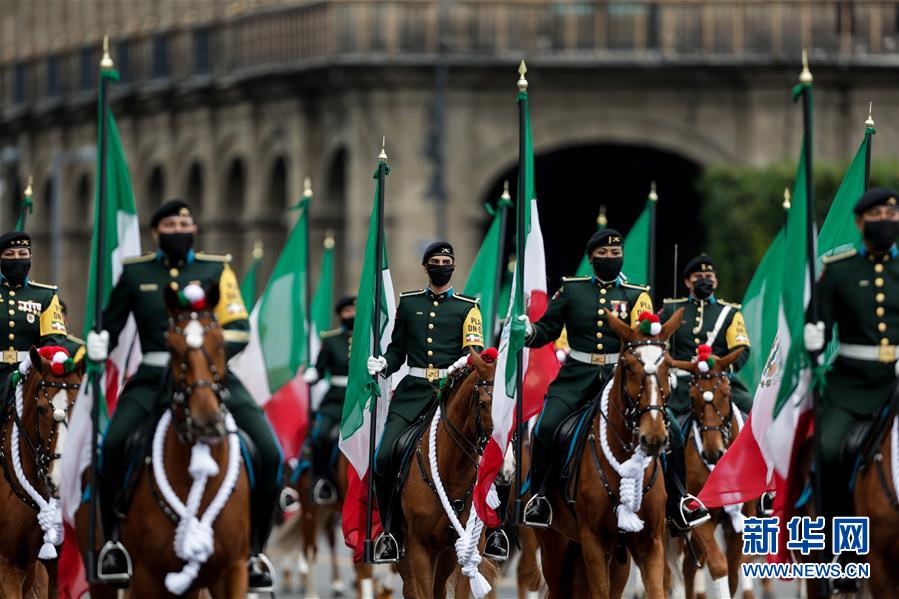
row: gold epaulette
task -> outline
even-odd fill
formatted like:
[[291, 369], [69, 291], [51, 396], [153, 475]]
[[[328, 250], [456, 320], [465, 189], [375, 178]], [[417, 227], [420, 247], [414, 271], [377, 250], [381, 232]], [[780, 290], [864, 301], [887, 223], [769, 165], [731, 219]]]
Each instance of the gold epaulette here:
[[206, 261], [227, 263], [231, 262], [232, 258], [231, 254], [226, 254], [222, 255], [218, 254], [212, 254], [204, 252], [196, 252], [195, 257], [197, 260]]
[[424, 290], [422, 289], [418, 289], [420, 290], [409, 291], [400, 293], [400, 298], [405, 297], [423, 294]]
[[717, 303], [719, 303], [723, 305], [728, 306], [734, 309], [739, 310], [742, 308], [742, 305], [737, 303], [729, 302], [718, 299], [716, 299]]
[[35, 287], [48, 289], [56, 291], [59, 287], [55, 285], [39, 283], [35, 281], [29, 279], [28, 284]]
[[688, 301], [688, 298], [666, 298], [664, 299], [663, 300], [663, 304], [683, 303], [684, 302]]
[[823, 264], [830, 264], [853, 256], [858, 253], [856, 249], [851, 249], [846, 251], [832, 255], [822, 257]]
[[466, 296], [462, 294], [454, 293], [451, 297], [458, 299], [475, 304], [479, 304], [479, 299]]
[[155, 260], [157, 255], [155, 252], [150, 252], [140, 256], [136, 256], [123, 259], [123, 265], [147, 262]]
[[72, 335], [67, 335], [67, 340], [71, 341], [80, 345], [84, 345], [85, 341]]
[[336, 336], [342, 333], [343, 329], [338, 328], [324, 331], [319, 335], [322, 339]]
[[588, 277], [569, 276], [571, 277], [562, 277], [562, 281], [566, 283], [569, 282], [573, 282], [588, 281], [592, 280], [592, 277], [586, 276]]
[[649, 286], [639, 285], [622, 282], [620, 285], [627, 288], [636, 289], [647, 292], [649, 291]]

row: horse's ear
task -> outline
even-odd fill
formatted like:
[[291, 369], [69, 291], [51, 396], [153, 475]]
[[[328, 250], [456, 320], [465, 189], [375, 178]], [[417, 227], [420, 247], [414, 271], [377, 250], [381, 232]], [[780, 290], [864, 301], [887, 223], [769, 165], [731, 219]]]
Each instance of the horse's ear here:
[[662, 325], [662, 329], [660, 333], [661, 338], [667, 341], [670, 337], [680, 326], [683, 320], [684, 308], [680, 308], [674, 312], [670, 318]]
[[607, 314], [609, 325], [619, 338], [623, 345], [631, 341], [634, 335], [634, 330], [623, 321], [616, 316], [611, 311], [607, 311]]
[[163, 292], [165, 306], [170, 314], [173, 314], [182, 308], [181, 306], [177, 290], [170, 285], [166, 285]]
[[32, 345], [29, 351], [30, 360], [33, 368], [34, 368], [43, 375], [44, 373], [44, 362], [42, 357], [36, 347]]
[[688, 372], [692, 374], [696, 374], [697, 365], [695, 362], [680, 360], [671, 359], [668, 361], [669, 367], [674, 368]]
[[729, 353], [717, 361], [717, 365], [722, 371], [726, 371], [740, 356], [743, 352], [745, 348], [741, 346], [734, 350]]
[[206, 287], [205, 291], [206, 305], [211, 309], [218, 305], [221, 296], [220, 293], [220, 289], [219, 284], [213, 281]]

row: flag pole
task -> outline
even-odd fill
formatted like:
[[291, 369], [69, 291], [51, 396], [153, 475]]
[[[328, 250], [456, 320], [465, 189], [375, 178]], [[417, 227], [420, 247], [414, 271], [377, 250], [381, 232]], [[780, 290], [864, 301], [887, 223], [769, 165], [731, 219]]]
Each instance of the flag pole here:
[[[305, 232], [305, 238], [306, 270], [303, 285], [303, 299], [305, 314], [306, 340], [306, 358], [307, 368], [312, 366], [311, 359], [311, 300], [310, 267], [311, 263], [310, 256], [310, 227], [309, 214], [310, 206], [313, 195], [311, 180], [307, 175], [304, 179], [303, 201], [304, 209], [302, 216], [304, 220]], [[309, 403], [311, 416], [311, 400]]]
[[23, 199], [21, 205], [21, 210], [17, 225], [16, 230], [21, 231], [25, 231], [27, 218], [28, 213], [32, 210], [33, 202], [32, 198], [33, 194], [33, 175], [29, 175], [27, 186], [25, 190]]
[[[526, 203], [531, 199], [521, 196], [526, 187], [527, 175], [527, 140], [526, 136], [527, 124], [527, 115], [523, 101], [518, 101], [519, 119], [519, 156], [516, 231], [516, 249], [517, 253], [514, 294], [522, 296], [523, 290], [525, 259], [525, 227]], [[515, 483], [514, 521], [521, 523], [523, 519], [521, 498], [523, 450], [523, 433], [525, 429], [522, 422], [523, 416], [523, 348], [516, 351], [516, 374], [515, 443], [514, 450], [516, 458]], [[517, 85], [520, 93], [527, 94], [528, 83], [525, 77], [527, 69], [523, 59], [519, 66], [519, 78]], [[516, 298], [512, 297], [513, 306]]]
[[872, 148], [871, 146], [873, 134], [876, 133], [874, 126], [874, 122], [872, 112], [873, 103], [869, 101], [869, 113], [865, 123], [865, 139], [866, 145], [865, 160], [864, 188], [866, 192], [870, 186], [870, 172]]
[[505, 179], [503, 192], [497, 205], [496, 218], [499, 219], [499, 239], [496, 261], [496, 272], [493, 293], [493, 304], [491, 309], [492, 313], [487, 315], [485, 319], [486, 331], [490, 334], [485, 337], [485, 343], [493, 344], [495, 333], [495, 326], [498, 312], [499, 298], [501, 292], [502, 280], [506, 265], [503, 260], [504, 256], [505, 239], [507, 226], [508, 207], [511, 203], [511, 197], [509, 191], [509, 182]]
[[[100, 333], [103, 329], [103, 291], [106, 223], [107, 183], [107, 165], [108, 135], [107, 126], [109, 110], [108, 78], [103, 76], [103, 72], [114, 69], [114, 64], [108, 52], [108, 36], [104, 36], [103, 45], [103, 53], [100, 63], [100, 96], [101, 108], [98, 126], [99, 132], [99, 163], [97, 204], [97, 211], [100, 216], [97, 220], [97, 240], [95, 261], [94, 300], [94, 331]], [[90, 492], [90, 502], [88, 514], [88, 546], [86, 554], [87, 579], [91, 582], [96, 582], [96, 522], [98, 506], [98, 461], [99, 409], [101, 394], [101, 379], [104, 369], [104, 364], [100, 363], [91, 376], [91, 382], [93, 399], [91, 411], [92, 424]]]
[[648, 199], [650, 203], [650, 226], [647, 271], [649, 288], [651, 297], [655, 295], [656, 291], [655, 281], [656, 249], [657, 211], [658, 198], [655, 181], [653, 181]]
[[[383, 230], [385, 195], [385, 185], [387, 166], [386, 137], [382, 137], [382, 150], [378, 157], [378, 169], [377, 173], [378, 187], [378, 198], [375, 273], [373, 328], [373, 356], [381, 356], [381, 305], [383, 289], [381, 283], [383, 264], [383, 253], [384, 241]], [[368, 499], [366, 503], [365, 539], [363, 549], [364, 561], [369, 564], [374, 562], [374, 551], [372, 535], [373, 529], [374, 471], [374, 463], [376, 446], [378, 399], [378, 393], [376, 389], [371, 395], [371, 408], [369, 442], [368, 487]], [[377, 373], [373, 377], [377, 389]]]

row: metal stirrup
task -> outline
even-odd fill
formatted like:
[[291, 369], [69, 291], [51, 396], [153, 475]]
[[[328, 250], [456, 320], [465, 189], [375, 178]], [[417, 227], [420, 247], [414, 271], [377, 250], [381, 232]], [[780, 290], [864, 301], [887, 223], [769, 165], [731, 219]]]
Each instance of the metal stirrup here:
[[[114, 583], [129, 582], [132, 576], [132, 563], [130, 555], [124, 546], [119, 542], [107, 541], [101, 549], [97, 561], [97, 575], [99, 580], [105, 583]], [[126, 563], [126, 573], [110, 573], [108, 574], [103, 571], [103, 563], [107, 555], [111, 552], [119, 549], [125, 557]]]
[[[373, 561], [374, 564], [387, 564], [399, 561], [399, 545], [395, 537], [390, 533], [386, 532], [382, 532], [376, 540], [375, 553]], [[392, 544], [396, 549], [396, 559], [381, 559], [379, 556], [384, 553], [387, 544]]]
[[[522, 516], [523, 524], [533, 528], [550, 528], [553, 518], [553, 512], [551, 504], [545, 496], [539, 495], [533, 495], [528, 501], [525, 506], [523, 515]], [[527, 517], [527, 513], [532, 506], [541, 501], [545, 503], [549, 511], [548, 523], [528, 521]]]
[[[682, 520], [686, 524], [688, 529], [694, 528], [710, 520], [711, 516], [704, 504], [695, 496], [688, 493], [681, 498], [679, 505], [679, 510]], [[687, 517], [689, 513], [699, 509], [703, 509], [707, 511], [704, 517], [691, 522]], [[691, 511], [688, 506], [688, 502], [696, 502], [699, 506], [699, 507]]]

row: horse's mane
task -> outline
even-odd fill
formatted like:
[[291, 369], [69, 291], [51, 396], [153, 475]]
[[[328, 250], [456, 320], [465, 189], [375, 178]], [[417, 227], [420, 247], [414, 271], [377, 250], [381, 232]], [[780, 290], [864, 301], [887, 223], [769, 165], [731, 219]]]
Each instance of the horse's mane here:
[[451, 394], [458, 384], [470, 375], [474, 368], [469, 365], [464, 366], [464, 367], [457, 369], [450, 373], [444, 378], [436, 395], [436, 398], [439, 404], [444, 404], [449, 398]]

